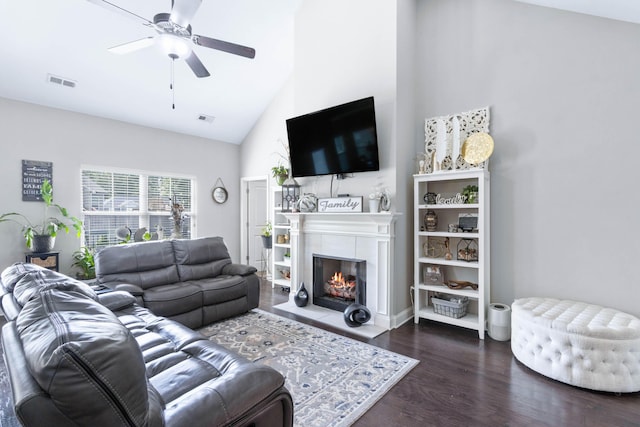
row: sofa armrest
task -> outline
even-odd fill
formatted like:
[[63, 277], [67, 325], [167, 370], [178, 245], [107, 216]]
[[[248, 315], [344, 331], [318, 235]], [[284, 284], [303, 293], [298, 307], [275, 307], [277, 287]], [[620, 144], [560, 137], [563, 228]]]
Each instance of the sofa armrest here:
[[61, 413], [48, 395], [38, 384], [36, 380], [32, 377], [28, 368], [25, 353], [17, 331], [15, 321], [3, 325], [1, 337], [5, 362], [13, 400], [13, 408], [21, 424], [28, 426], [46, 425], [67, 426], [71, 427], [77, 425]]
[[112, 311], [117, 311], [132, 305], [136, 302], [136, 298], [130, 293], [119, 290], [120, 291], [115, 291], [103, 293], [98, 295], [98, 299], [100, 303], [108, 308]]
[[227, 275], [237, 275], [246, 276], [257, 272], [257, 269], [255, 267], [248, 265], [231, 263], [226, 265], [222, 268], [222, 274]]
[[126, 283], [119, 283], [117, 284], [111, 283], [103, 285], [108, 287], [114, 291], [122, 291], [127, 292], [134, 296], [141, 296], [144, 294], [144, 290], [140, 286], [132, 284]]

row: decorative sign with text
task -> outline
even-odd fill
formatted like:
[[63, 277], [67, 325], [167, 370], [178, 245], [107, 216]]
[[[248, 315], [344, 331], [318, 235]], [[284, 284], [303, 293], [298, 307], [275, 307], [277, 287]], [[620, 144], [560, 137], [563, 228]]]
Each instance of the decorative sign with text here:
[[52, 162], [48, 162], [28, 160], [22, 160], [22, 201], [42, 201], [41, 192], [41, 188], [42, 184], [45, 179], [52, 182]]
[[321, 198], [318, 202], [318, 212], [338, 212], [342, 213], [359, 212], [363, 211], [363, 197], [339, 197], [337, 198]]

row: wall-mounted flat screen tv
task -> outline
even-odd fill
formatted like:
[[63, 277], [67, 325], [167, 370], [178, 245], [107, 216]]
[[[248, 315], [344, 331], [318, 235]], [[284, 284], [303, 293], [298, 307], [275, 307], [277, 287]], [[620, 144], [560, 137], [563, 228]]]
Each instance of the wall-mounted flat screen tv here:
[[379, 170], [379, 162], [375, 110], [373, 96], [289, 119], [286, 122], [289, 143], [292, 177], [299, 177], [336, 174], [340, 175], [358, 172], [375, 171]]

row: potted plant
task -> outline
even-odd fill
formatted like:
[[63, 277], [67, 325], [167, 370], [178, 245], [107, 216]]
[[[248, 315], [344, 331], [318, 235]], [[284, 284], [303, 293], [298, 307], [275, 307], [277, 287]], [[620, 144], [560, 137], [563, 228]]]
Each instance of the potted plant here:
[[278, 165], [271, 168], [272, 174], [274, 178], [275, 178], [278, 185], [282, 186], [284, 182], [288, 177], [289, 172], [288, 168], [284, 167], [279, 162]]
[[272, 225], [270, 221], [267, 221], [263, 228], [262, 227], [261, 235], [264, 249], [271, 249], [272, 247]]
[[81, 280], [90, 280], [95, 279], [95, 267], [94, 252], [91, 248], [84, 246], [79, 249], [72, 254], [73, 262], [71, 267], [76, 267], [81, 270], [77, 273], [76, 272], [76, 277]]
[[462, 194], [465, 196], [465, 203], [469, 204], [473, 204], [478, 202], [477, 198], [478, 196], [478, 186], [476, 185], [469, 185], [465, 187], [464, 186]]
[[0, 216], [0, 222], [15, 222], [22, 226], [23, 234], [25, 238], [26, 246], [36, 253], [44, 253], [52, 251], [55, 239], [59, 230], [64, 230], [67, 234], [71, 225], [76, 231], [77, 237], [81, 237], [82, 225], [82, 221], [75, 217], [69, 215], [67, 209], [53, 202], [53, 189], [50, 180], [44, 180], [41, 189], [41, 195], [45, 204], [43, 213], [42, 222], [34, 224], [25, 215], [14, 212], [7, 213]]

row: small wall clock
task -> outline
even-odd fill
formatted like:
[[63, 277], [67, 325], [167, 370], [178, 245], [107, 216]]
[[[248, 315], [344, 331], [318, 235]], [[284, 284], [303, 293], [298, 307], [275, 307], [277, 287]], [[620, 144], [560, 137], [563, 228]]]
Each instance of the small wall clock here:
[[228, 198], [228, 193], [221, 179], [218, 178], [211, 193], [212, 198], [216, 203], [221, 204], [225, 203]]

